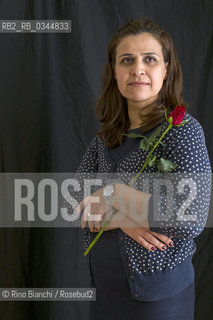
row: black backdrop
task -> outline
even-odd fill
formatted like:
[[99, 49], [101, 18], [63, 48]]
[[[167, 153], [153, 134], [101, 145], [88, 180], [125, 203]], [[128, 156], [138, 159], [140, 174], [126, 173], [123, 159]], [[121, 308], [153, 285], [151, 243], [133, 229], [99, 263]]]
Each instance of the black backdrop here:
[[[200, 121], [204, 129], [208, 149], [211, 161], [213, 157], [212, 121], [213, 117], [212, 63], [213, 49], [212, 29], [213, 5], [212, 0], [102, 0], [9, 0], [0, 0], [0, 19], [72, 19], [72, 32], [68, 34], [0, 34], [0, 172], [75, 172], [86, 146], [99, 127], [95, 115], [95, 105], [100, 88], [102, 71], [105, 59], [108, 40], [115, 30], [130, 19], [142, 16], [148, 16], [163, 26], [173, 37], [183, 69], [185, 98], [190, 105], [189, 112]], [[80, 244], [82, 233], [74, 229], [20, 229], [0, 229], [0, 287], [89, 287], [88, 272], [82, 254]], [[0, 320], [40, 319], [62, 320], [88, 319], [88, 302], [0, 302]], [[196, 272], [196, 320], [211, 320], [213, 312], [212, 302], [213, 288], [213, 279], [212, 275], [213, 263], [212, 245], [213, 235], [212, 229], [207, 229], [196, 239], [197, 251], [193, 259]]]

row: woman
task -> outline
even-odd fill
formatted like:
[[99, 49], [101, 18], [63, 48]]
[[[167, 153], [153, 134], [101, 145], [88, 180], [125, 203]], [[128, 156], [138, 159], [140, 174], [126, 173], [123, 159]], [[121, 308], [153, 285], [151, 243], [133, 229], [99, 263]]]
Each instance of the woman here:
[[[210, 187], [201, 188], [206, 185], [206, 177], [212, 175], [202, 127], [192, 116], [186, 113], [184, 119], [188, 121], [185, 125], [171, 129], [153, 153], [159, 159], [165, 159], [176, 165], [173, 170], [174, 174], [203, 173], [204, 177], [194, 178], [199, 187], [196, 200], [190, 205], [190, 214], [196, 214], [197, 223], [179, 221], [173, 217], [167, 221], [154, 221], [152, 188], [147, 192], [132, 188], [123, 182], [101, 188], [81, 202], [76, 210], [78, 214], [82, 211], [81, 223], [83, 229], [88, 222], [89, 231], [85, 231], [84, 242], [86, 248], [100, 229], [100, 219], [89, 219], [88, 215], [98, 215], [104, 218], [110, 205], [119, 211], [114, 216], [121, 213], [121, 201], [127, 209], [121, 226], [119, 219], [112, 221], [88, 255], [92, 280], [96, 291], [96, 302], [91, 302], [90, 319], [95, 320], [107, 319], [162, 320], [192, 320], [194, 312], [194, 272], [192, 264], [192, 257], [195, 251], [195, 245], [193, 238], [202, 232], [207, 218], [210, 192]], [[136, 133], [148, 137], [161, 125], [160, 137], [168, 125], [164, 113], [165, 107], [168, 115], [178, 105], [186, 106], [182, 94], [182, 72], [171, 37], [158, 24], [146, 18], [131, 21], [116, 32], [109, 43], [106, 66], [104, 74], [102, 95], [100, 97], [97, 108], [97, 114], [102, 125], [101, 130], [94, 138], [87, 149], [77, 173], [137, 173], [145, 162], [148, 152], [140, 147], [141, 137], [133, 139], [123, 134]], [[139, 222], [132, 219], [130, 205], [133, 189], [137, 212], [144, 216]], [[145, 173], [157, 173], [157, 165], [145, 169]], [[99, 196], [100, 202], [95, 204], [90, 206], [93, 196]]]

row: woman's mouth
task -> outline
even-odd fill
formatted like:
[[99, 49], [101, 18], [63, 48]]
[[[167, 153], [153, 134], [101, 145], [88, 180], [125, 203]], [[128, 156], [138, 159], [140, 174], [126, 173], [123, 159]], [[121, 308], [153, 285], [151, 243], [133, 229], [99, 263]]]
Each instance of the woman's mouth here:
[[148, 83], [142, 82], [138, 82], [134, 81], [136, 82], [131, 82], [130, 85], [136, 87], [143, 87], [147, 85], [148, 85]]

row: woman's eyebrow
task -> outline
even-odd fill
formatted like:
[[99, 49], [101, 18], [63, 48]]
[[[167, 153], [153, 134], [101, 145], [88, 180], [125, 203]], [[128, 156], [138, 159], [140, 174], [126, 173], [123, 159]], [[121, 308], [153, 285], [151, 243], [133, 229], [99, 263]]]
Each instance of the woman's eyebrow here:
[[[150, 54], [159, 56], [157, 53], [153, 52], [144, 52], [146, 53], [141, 53], [141, 55], [150, 55]], [[133, 54], [129, 53], [125, 53], [121, 54], [118, 58], [122, 57], [123, 56], [133, 56]]]

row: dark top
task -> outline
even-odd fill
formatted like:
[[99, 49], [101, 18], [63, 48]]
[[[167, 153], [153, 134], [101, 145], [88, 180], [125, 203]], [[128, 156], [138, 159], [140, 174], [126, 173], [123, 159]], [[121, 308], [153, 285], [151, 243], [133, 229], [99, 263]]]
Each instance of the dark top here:
[[[167, 207], [173, 210], [173, 215], [169, 216], [160, 205], [148, 211], [148, 217], [150, 230], [173, 237], [174, 247], [170, 247], [164, 252], [158, 249], [154, 252], [150, 252], [126, 234], [120, 229], [115, 230], [119, 246], [120, 256], [129, 286], [132, 298], [141, 301], [153, 301], [167, 298], [178, 293], [189, 285], [194, 279], [194, 273], [192, 263], [192, 257], [196, 249], [193, 239], [201, 233], [206, 223], [211, 193], [211, 169], [202, 128], [198, 121], [187, 113], [184, 118], [189, 120], [185, 125], [178, 127], [173, 127], [163, 139], [162, 144], [155, 149], [154, 154], [159, 160], [163, 158], [179, 165], [176, 169], [172, 171], [173, 186], [179, 188], [173, 198], [162, 195], [161, 199], [163, 203], [172, 199]], [[100, 178], [107, 173], [115, 172], [121, 175], [125, 184], [130, 180], [126, 173], [138, 173], [149, 153], [139, 148], [139, 139], [126, 138], [124, 145], [113, 148], [107, 148], [103, 137], [95, 136], [87, 149], [77, 173], [81, 178], [96, 172]], [[92, 256], [100, 245], [105, 242], [105, 249], [107, 245], [105, 239], [115, 232], [110, 231], [104, 232], [91, 251]], [[85, 251], [91, 242], [94, 234], [85, 230], [84, 239]], [[188, 195], [184, 188], [184, 183], [195, 195], [194, 201], [187, 203]], [[145, 168], [144, 174], [157, 173], [157, 168], [154, 166]], [[143, 190], [144, 175], [141, 180], [137, 182], [137, 189]], [[155, 197], [155, 184], [151, 183], [149, 192]], [[158, 139], [169, 124], [164, 120], [162, 131], [159, 135]], [[180, 184], [180, 173], [186, 179]], [[160, 219], [156, 219], [155, 212], [160, 213]], [[187, 210], [183, 209], [183, 204], [187, 204]], [[80, 194], [74, 198], [79, 197], [79, 201], [83, 198]], [[151, 134], [150, 130], [147, 135]]]
[[[110, 157], [115, 161], [116, 165], [115, 170], [119, 165], [119, 164], [130, 152], [134, 151], [135, 148], [137, 148], [139, 143], [141, 139], [140, 137], [138, 138], [132, 138], [126, 137], [126, 138], [125, 142], [121, 145], [116, 146], [108, 149]], [[147, 137], [147, 133], [145, 133], [141, 132], [140, 128], [134, 128], [136, 129], [131, 129], [127, 131], [127, 135], [129, 133], [139, 133], [145, 136], [146, 135]], [[150, 129], [149, 133], [150, 135], [153, 130], [151, 131]]]

